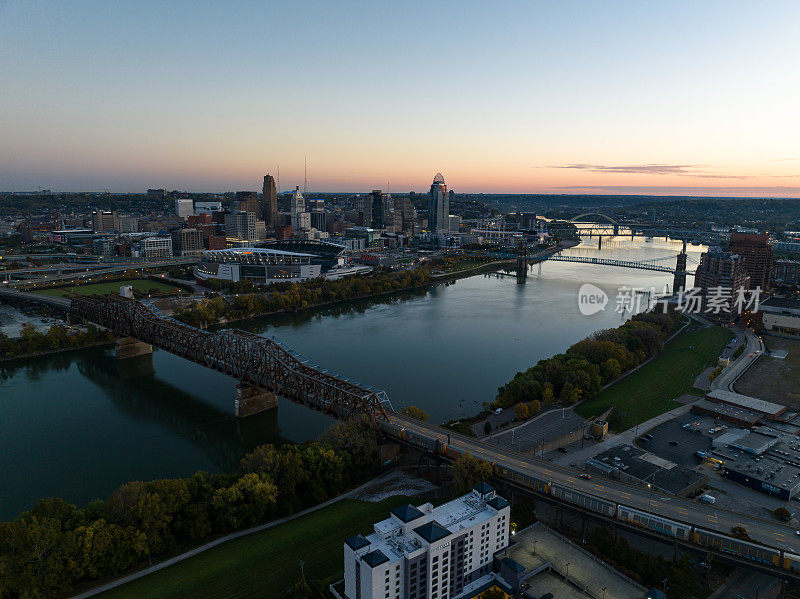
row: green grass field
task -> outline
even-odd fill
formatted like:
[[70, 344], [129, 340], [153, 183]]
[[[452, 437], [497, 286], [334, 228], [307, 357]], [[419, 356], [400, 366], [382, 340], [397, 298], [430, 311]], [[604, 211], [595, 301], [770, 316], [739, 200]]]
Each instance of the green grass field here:
[[393, 497], [378, 503], [372, 503], [346, 499], [327, 507], [273, 528], [228, 542], [184, 561], [102, 594], [103, 599], [152, 597], [233, 598], [246, 597], [273, 598], [282, 597], [287, 589], [297, 581], [300, 575], [300, 560], [304, 562], [306, 577], [309, 582], [315, 579], [328, 584], [340, 579], [343, 569], [343, 544], [345, 539], [359, 532], [366, 533], [371, 532], [373, 523], [386, 517], [392, 508], [408, 503], [409, 499], [404, 497]]
[[600, 414], [612, 406], [616, 407], [609, 419], [609, 427], [617, 431], [624, 430], [680, 405], [672, 399], [692, 392], [693, 382], [705, 367], [715, 364], [719, 355], [732, 336], [730, 330], [717, 326], [704, 329], [695, 329], [684, 332], [667, 344], [662, 352], [653, 360], [629, 376], [612, 385], [595, 398], [576, 407], [577, 413], [586, 418]]
[[131, 285], [135, 291], [145, 293], [155, 290], [159, 293], [171, 292], [181, 290], [177, 287], [163, 282], [143, 279], [133, 279], [99, 283], [93, 283], [53, 289], [45, 289], [35, 291], [39, 293], [59, 297], [74, 293], [85, 295], [119, 294], [121, 285]]

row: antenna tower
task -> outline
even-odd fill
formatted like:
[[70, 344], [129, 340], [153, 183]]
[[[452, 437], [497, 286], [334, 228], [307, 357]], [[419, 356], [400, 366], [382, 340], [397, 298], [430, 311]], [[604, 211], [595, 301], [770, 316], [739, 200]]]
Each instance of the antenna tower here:
[[304, 156], [304, 184], [303, 191], [304, 195], [308, 193], [308, 189], [307, 168], [307, 156]]

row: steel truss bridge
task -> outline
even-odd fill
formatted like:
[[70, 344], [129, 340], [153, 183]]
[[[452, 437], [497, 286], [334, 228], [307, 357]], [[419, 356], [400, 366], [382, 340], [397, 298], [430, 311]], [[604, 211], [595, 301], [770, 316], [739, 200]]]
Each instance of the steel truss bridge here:
[[[556, 254], [544, 259], [548, 261], [556, 261], [602, 265], [644, 270], [683, 275], [695, 275], [694, 271], [679, 271], [675, 267], [671, 267], [660, 264], [655, 260], [630, 261], [602, 258]], [[672, 256], [668, 258], [675, 261], [675, 256]]]
[[[495, 475], [513, 485], [517, 475], [505, 474], [509, 469], [548, 481], [553, 485], [605, 501], [617, 501], [648, 512], [655, 517], [666, 517], [729, 535], [729, 529], [734, 523], [743, 526], [754, 540], [785, 555], [784, 551], [794, 551], [785, 540], [794, 536], [794, 530], [787, 525], [717, 508], [678, 497], [660, 498], [657, 502], [648, 490], [611, 480], [586, 481], [579, 478], [576, 470], [554, 465], [532, 457], [502, 449], [472, 438], [464, 437], [433, 425], [416, 421], [394, 411], [385, 392], [341, 376], [311, 362], [274, 339], [268, 339], [239, 330], [204, 331], [179, 322], [165, 315], [155, 308], [132, 299], [116, 296], [95, 296], [58, 298], [0, 287], [0, 298], [12, 301], [37, 303], [112, 330], [119, 335], [131, 337], [237, 379], [243, 383], [268, 389], [292, 401], [339, 418], [362, 415], [371, 419], [387, 438], [450, 461], [467, 452], [482, 460], [492, 463]], [[799, 573], [776, 565], [753, 562], [745, 558], [737, 559], [738, 565], [799, 582]], [[718, 558], [735, 558], [724, 547], [694, 547]], [[570, 509], [574, 507], [570, 498], [548, 498]], [[647, 530], [632, 530], [647, 537]]]
[[391, 405], [385, 392], [334, 373], [312, 362], [278, 341], [235, 329], [212, 332], [201, 330], [168, 317], [156, 308], [133, 299], [117, 296], [77, 296], [67, 299], [22, 292], [0, 287], [0, 297], [13, 301], [32, 302], [65, 312], [72, 316], [111, 330], [123, 337], [131, 337], [232, 377], [247, 385], [263, 388], [307, 407], [342, 418], [364, 413], [374, 422], [388, 419]]

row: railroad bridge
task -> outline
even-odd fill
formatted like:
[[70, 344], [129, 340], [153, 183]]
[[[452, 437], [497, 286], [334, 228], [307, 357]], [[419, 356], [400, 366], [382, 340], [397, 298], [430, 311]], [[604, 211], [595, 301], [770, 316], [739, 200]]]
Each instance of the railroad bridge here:
[[275, 339], [269, 339], [237, 329], [214, 331], [201, 330], [173, 319], [154, 307], [131, 298], [113, 295], [60, 298], [0, 288], [0, 297], [12, 301], [42, 305], [68, 314], [72, 318], [86, 321], [114, 331], [120, 338], [117, 343], [117, 358], [127, 358], [149, 354], [156, 347], [239, 380], [235, 410], [237, 416], [246, 416], [277, 406], [278, 395], [313, 409], [343, 418], [356, 414], [366, 414], [373, 422], [390, 419], [387, 412], [391, 407], [386, 393], [330, 371], [312, 362]]

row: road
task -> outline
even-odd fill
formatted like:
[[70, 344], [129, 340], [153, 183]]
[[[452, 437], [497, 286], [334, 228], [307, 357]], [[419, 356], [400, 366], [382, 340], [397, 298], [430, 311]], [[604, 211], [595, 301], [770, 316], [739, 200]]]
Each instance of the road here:
[[765, 347], [760, 337], [751, 331], [746, 329], [742, 331], [746, 337], [746, 345], [745, 350], [741, 356], [727, 367], [723, 369], [719, 376], [717, 376], [711, 384], [711, 389], [722, 389], [728, 391], [735, 391], [733, 387], [736, 380], [754, 363], [762, 356], [764, 355]]
[[446, 444], [450, 436], [450, 446], [480, 458], [569, 488], [695, 526], [727, 534], [735, 527], [743, 527], [753, 539], [766, 545], [796, 553], [800, 551], [800, 538], [791, 526], [720, 509], [713, 506], [678, 497], [649, 492], [645, 489], [604, 478], [587, 480], [580, 478], [580, 471], [530, 458], [504, 448], [498, 448], [479, 440], [466, 437], [453, 433], [448, 434], [434, 425], [414, 420], [397, 413], [390, 413], [391, 422]]

